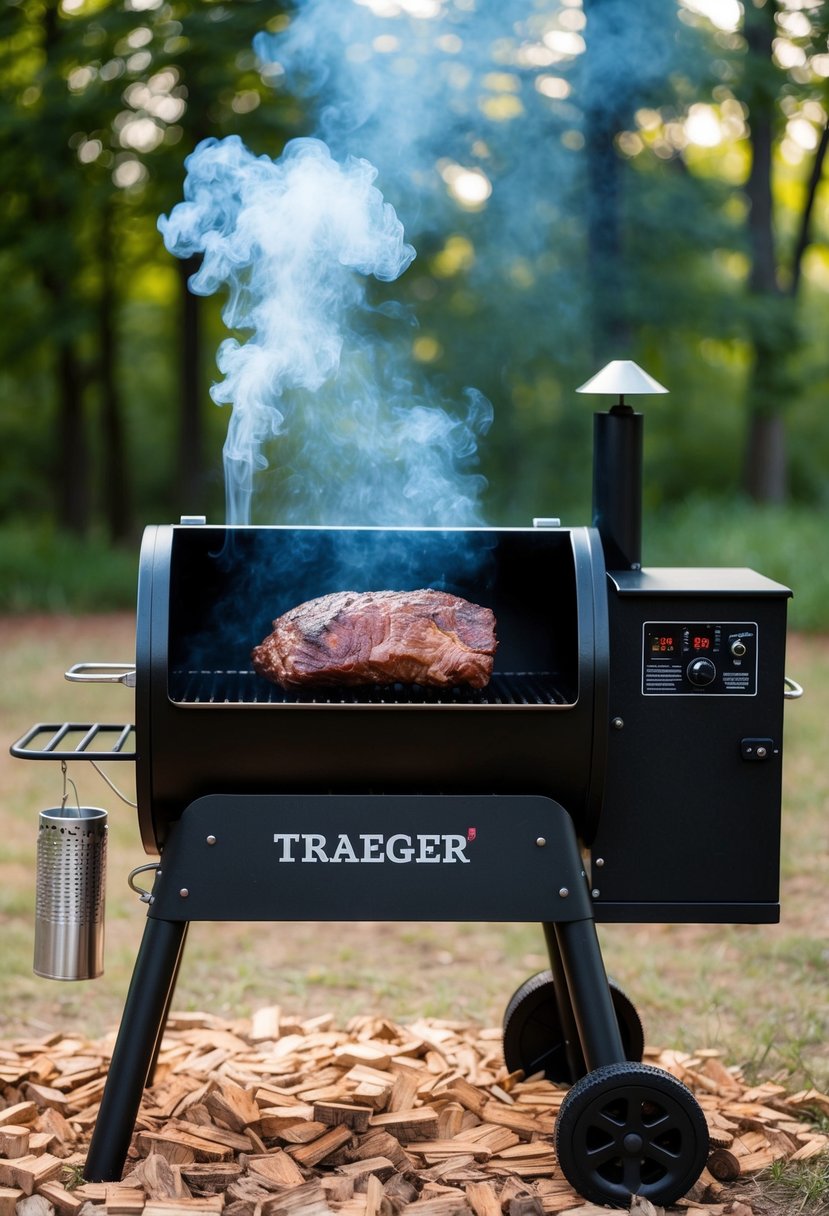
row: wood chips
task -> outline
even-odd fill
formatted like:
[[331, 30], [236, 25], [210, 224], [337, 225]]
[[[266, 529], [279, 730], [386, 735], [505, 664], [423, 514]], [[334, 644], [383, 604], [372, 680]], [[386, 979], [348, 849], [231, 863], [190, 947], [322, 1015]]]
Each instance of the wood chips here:
[[[246, 1021], [228, 1022], [203, 1013], [176, 1013], [169, 1019], [153, 1087], [145, 1093], [122, 1182], [82, 1184], [84, 1163], [114, 1038], [93, 1042], [78, 1034], [56, 1032], [38, 1040], [0, 1043], [0, 1216], [185, 1216], [189, 1213], [259, 1216], [393, 1216], [405, 1210], [409, 1216], [541, 1216], [545, 1213], [599, 1214], [608, 1212], [579, 1198], [559, 1172], [552, 1141], [556, 1113], [566, 1091], [542, 1079], [505, 1074], [499, 1030], [428, 1019], [402, 1027], [380, 1017], [356, 1017], [343, 1032], [329, 1015], [296, 1022], [271, 1006]], [[670, 1071], [694, 1091], [710, 1125], [712, 1152], [707, 1169], [688, 1197], [672, 1211], [711, 1216], [753, 1216], [749, 1200], [731, 1184], [749, 1179], [778, 1159], [803, 1161], [828, 1151], [829, 1138], [813, 1127], [815, 1115], [829, 1115], [829, 1097], [813, 1090], [792, 1094], [771, 1081], [751, 1088], [713, 1052], [648, 1051], [645, 1059]], [[662, 1210], [635, 1199], [631, 1210], [646, 1216]]]

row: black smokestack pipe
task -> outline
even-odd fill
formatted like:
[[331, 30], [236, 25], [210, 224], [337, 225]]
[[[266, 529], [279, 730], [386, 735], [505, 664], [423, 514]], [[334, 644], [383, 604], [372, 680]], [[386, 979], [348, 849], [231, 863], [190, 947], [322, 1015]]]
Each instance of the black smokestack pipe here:
[[643, 415], [624, 402], [625, 393], [650, 394], [668, 391], [633, 362], [617, 360], [610, 363], [576, 391], [581, 392], [618, 394], [618, 400], [609, 411], [594, 414], [593, 480], [593, 524], [599, 532], [608, 569], [639, 569], [641, 564], [643, 440]]
[[643, 436], [644, 416], [625, 404], [616, 404], [607, 412], [594, 413], [592, 522], [600, 534], [608, 569], [639, 569], [641, 564]]

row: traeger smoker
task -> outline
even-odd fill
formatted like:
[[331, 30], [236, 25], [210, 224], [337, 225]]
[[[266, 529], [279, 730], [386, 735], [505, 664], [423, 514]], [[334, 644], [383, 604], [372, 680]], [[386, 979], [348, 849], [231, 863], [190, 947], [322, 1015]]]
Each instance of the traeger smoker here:
[[[572, 1083], [556, 1123], [556, 1149], [563, 1172], [580, 1193], [597, 1202], [625, 1206], [633, 1193], [666, 1205], [688, 1191], [706, 1163], [706, 1121], [693, 1095], [669, 1074], [641, 1063], [643, 1034], [635, 1008], [606, 977], [594, 922], [777, 922], [786, 588], [747, 569], [641, 569], [640, 564], [642, 416], [624, 403], [623, 393], [665, 391], [632, 363], [614, 363], [583, 389], [620, 393], [619, 404], [594, 418], [594, 527], [565, 527], [544, 519], [527, 529], [223, 528], [196, 524], [147, 528], [139, 561], [136, 664], [103, 674], [135, 686], [135, 725], [37, 724], [11, 750], [28, 759], [135, 760], [141, 835], [147, 853], [159, 855], [140, 949], [85, 1170], [89, 1181], [120, 1178], [145, 1083], [151, 1080], [190, 921], [336, 919], [539, 921], [543, 926], [551, 968], [525, 982], [509, 1001], [503, 1025], [506, 1066]], [[442, 587], [495, 610], [499, 639], [495, 676], [482, 692], [397, 686], [287, 693], [251, 672], [249, 654], [278, 614], [303, 600], [337, 590], [410, 589]], [[70, 676], [98, 678], [100, 670], [78, 665]]]

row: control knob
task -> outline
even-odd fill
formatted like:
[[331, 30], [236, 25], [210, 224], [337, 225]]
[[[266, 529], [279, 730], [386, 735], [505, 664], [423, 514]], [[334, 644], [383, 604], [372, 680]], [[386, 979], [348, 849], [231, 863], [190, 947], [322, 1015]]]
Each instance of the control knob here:
[[712, 683], [716, 677], [717, 671], [713, 662], [707, 658], [696, 658], [687, 666], [687, 676], [690, 682], [698, 687], [703, 687]]

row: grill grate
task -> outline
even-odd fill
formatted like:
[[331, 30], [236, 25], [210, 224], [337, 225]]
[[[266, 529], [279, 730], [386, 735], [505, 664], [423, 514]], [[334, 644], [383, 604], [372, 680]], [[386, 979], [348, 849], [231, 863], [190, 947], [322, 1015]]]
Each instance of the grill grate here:
[[487, 686], [480, 690], [457, 686], [449, 689], [399, 684], [352, 687], [328, 687], [303, 691], [285, 691], [249, 670], [227, 671], [179, 670], [172, 671], [170, 679], [170, 695], [173, 702], [190, 705], [242, 704], [256, 705], [377, 706], [566, 706], [573, 703], [558, 687], [556, 674], [547, 672], [495, 673]]

